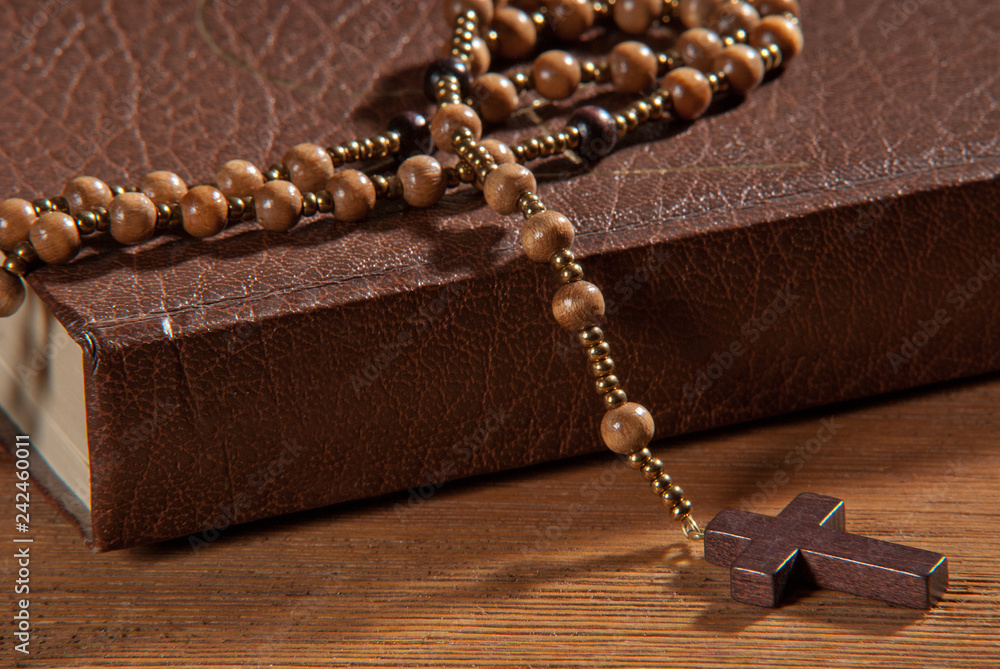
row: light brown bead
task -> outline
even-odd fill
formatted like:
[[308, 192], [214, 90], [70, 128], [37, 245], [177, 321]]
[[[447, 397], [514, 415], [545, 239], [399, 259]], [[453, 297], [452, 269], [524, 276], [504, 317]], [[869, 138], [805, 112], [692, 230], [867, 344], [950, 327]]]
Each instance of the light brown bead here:
[[431, 133], [435, 146], [440, 150], [451, 153], [455, 152], [452, 142], [455, 133], [462, 128], [467, 128], [472, 131], [474, 137], [478, 141], [482, 135], [482, 122], [478, 114], [470, 107], [464, 104], [445, 104], [438, 109], [431, 120]]
[[760, 23], [761, 18], [755, 7], [747, 2], [732, 2], [718, 5], [706, 21], [706, 26], [723, 35], [736, 35], [739, 31], [743, 31], [745, 35], [749, 35], [754, 28]]
[[706, 28], [693, 28], [684, 31], [675, 43], [675, 48], [681, 56], [685, 65], [706, 72], [710, 71], [713, 66], [713, 61], [724, 50], [724, 44], [719, 34]]
[[479, 20], [479, 25], [484, 27], [489, 25], [493, 19], [494, 13], [494, 4], [492, 0], [446, 0], [443, 5], [443, 11], [446, 23], [449, 28], [453, 28], [455, 24], [455, 19], [459, 16], [463, 16], [467, 11], [471, 10], [475, 12]]
[[656, 80], [657, 68], [657, 59], [655, 54], [646, 44], [636, 41], [626, 41], [618, 44], [612, 49], [608, 57], [608, 61], [613, 87], [618, 93], [637, 93], [652, 87]]
[[547, 8], [549, 21], [554, 33], [562, 40], [576, 40], [586, 31], [593, 26], [595, 19], [593, 4], [590, 0], [546, 0], [544, 4]]
[[[228, 202], [226, 196], [217, 188], [206, 185], [202, 185], [191, 188], [181, 201], [183, 229], [189, 234], [198, 238], [206, 238], [219, 233], [226, 227], [228, 219]], [[260, 207], [255, 203], [255, 207]]]
[[605, 306], [603, 295], [597, 286], [589, 282], [581, 280], [563, 285], [556, 293], [552, 302], [552, 312], [559, 325], [568, 331], [575, 332], [588, 327], [599, 324], [604, 316]]
[[132, 245], [148, 240], [155, 232], [157, 213], [157, 208], [151, 199], [142, 193], [129, 192], [117, 196], [113, 198], [108, 208], [109, 229], [113, 238], [121, 244]]
[[491, 26], [497, 33], [497, 51], [501, 56], [511, 59], [519, 59], [530, 55], [535, 46], [537, 38], [537, 30], [531, 18], [522, 10], [508, 6], [497, 9]]
[[663, 6], [662, 0], [617, 0], [613, 9], [613, 18], [616, 25], [623, 31], [629, 34], [638, 35], [644, 33], [660, 17]]
[[482, 140], [481, 144], [490, 154], [497, 166], [516, 162], [516, 158], [510, 147], [504, 142], [494, 139]]
[[419, 155], [406, 159], [398, 168], [397, 175], [403, 185], [403, 198], [409, 205], [417, 207], [428, 207], [437, 203], [445, 193], [447, 186], [447, 178], [441, 164], [431, 156]]
[[627, 455], [645, 448], [654, 436], [655, 424], [653, 417], [645, 407], [635, 402], [627, 402], [606, 412], [601, 420], [601, 433], [602, 439], [609, 449], [616, 453]]
[[667, 73], [662, 79], [661, 86], [670, 93], [673, 113], [678, 118], [685, 120], [694, 120], [702, 116], [709, 106], [712, 99], [712, 92], [710, 84], [704, 74], [698, 70], [688, 67], [681, 67]]
[[177, 174], [167, 171], [154, 171], [144, 177], [140, 185], [140, 189], [155, 205], [164, 204], [169, 205], [179, 203], [188, 190], [187, 185]]
[[227, 197], [250, 197], [255, 190], [264, 183], [264, 177], [258, 168], [253, 164], [244, 160], [230, 160], [223, 165], [216, 174], [215, 180], [219, 190]]
[[576, 90], [580, 82], [582, 74], [580, 65], [576, 58], [567, 52], [559, 50], [551, 50], [543, 53], [536, 58], [532, 67], [532, 73], [536, 91], [542, 96], [551, 100], [561, 100], [571, 96]]
[[506, 77], [497, 73], [487, 73], [476, 78], [473, 82], [473, 95], [479, 104], [479, 111], [483, 120], [493, 123], [505, 121], [518, 107], [518, 93], [513, 83]]
[[89, 176], [80, 176], [69, 181], [65, 186], [61, 195], [66, 198], [70, 205], [71, 213], [75, 215], [82, 211], [91, 211], [99, 207], [108, 207], [113, 195], [109, 186], [99, 179]]
[[29, 238], [40, 260], [48, 264], [66, 264], [77, 255], [81, 245], [79, 233], [74, 220], [71, 216], [61, 212], [48, 212], [38, 217], [32, 225], [29, 234]]
[[736, 94], [746, 96], [760, 85], [763, 80], [765, 69], [763, 61], [758, 50], [744, 44], [735, 44], [724, 49], [720, 55], [715, 58], [713, 65], [714, 71], [722, 71], [726, 76], [731, 91]]
[[491, 62], [491, 55], [487, 43], [480, 36], [474, 36], [470, 43], [472, 49], [470, 56], [470, 68], [473, 76], [479, 76], [488, 72]]
[[495, 211], [503, 216], [518, 212], [517, 201], [523, 193], [536, 190], [536, 180], [531, 171], [519, 164], [513, 163], [499, 166], [486, 177], [484, 188], [484, 196], [488, 205]]
[[20, 198], [9, 198], [0, 203], [0, 248], [4, 251], [11, 251], [20, 243], [28, 239], [30, 227], [37, 217], [36, 211], [31, 202]]
[[718, 5], [734, 1], [732, 0], [679, 0], [679, 5], [678, 10], [681, 21], [686, 28], [703, 27], [708, 18]]
[[376, 192], [372, 181], [362, 172], [349, 169], [336, 173], [327, 184], [326, 189], [331, 193], [334, 203], [334, 216], [338, 219], [344, 221], [356, 221], [365, 217], [375, 205], [376, 199]]
[[261, 227], [267, 230], [278, 232], [284, 232], [295, 226], [300, 220], [303, 209], [303, 196], [299, 188], [291, 182], [282, 180], [275, 180], [264, 184], [253, 193], [257, 221]]
[[26, 295], [24, 285], [21, 278], [0, 268], [0, 317], [6, 317], [11, 315], [16, 312], [23, 303]]
[[798, 0], [754, 0], [753, 3], [762, 17], [772, 15], [779, 15], [787, 12], [792, 14], [797, 17], [801, 17], [801, 9]]
[[786, 64], [802, 51], [804, 44], [804, 38], [800, 26], [783, 16], [768, 16], [760, 20], [758, 25], [749, 36], [749, 43], [753, 46], [759, 48], [767, 46], [773, 43], [777, 45], [781, 51], [782, 63]]
[[288, 150], [283, 157], [282, 161], [289, 173], [289, 179], [300, 191], [311, 192], [321, 190], [333, 175], [334, 167], [330, 154], [321, 146], [311, 143], [300, 143]]
[[526, 219], [521, 231], [521, 243], [526, 256], [533, 261], [545, 263], [550, 261], [556, 253], [570, 247], [574, 238], [574, 232], [573, 227], [569, 219], [561, 213], [549, 210], [531, 216]]

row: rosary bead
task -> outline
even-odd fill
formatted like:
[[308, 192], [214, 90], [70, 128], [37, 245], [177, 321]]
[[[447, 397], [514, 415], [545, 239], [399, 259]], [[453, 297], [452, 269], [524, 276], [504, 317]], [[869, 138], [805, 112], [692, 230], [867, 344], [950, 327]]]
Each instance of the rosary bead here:
[[583, 347], [588, 348], [604, 341], [604, 332], [598, 325], [582, 329], [576, 336], [577, 340]]
[[170, 227], [173, 217], [171, 205], [165, 204], [156, 204], [157, 215], [155, 225], [159, 229], [166, 229]]
[[552, 257], [550, 263], [555, 270], [560, 270], [575, 262], [575, 255], [570, 249], [566, 249], [558, 252]]
[[571, 245], [574, 238], [574, 232], [572, 224], [568, 218], [562, 214], [554, 211], [546, 211], [530, 216], [526, 219], [521, 231], [521, 243], [526, 256], [536, 262], [550, 262], [555, 254]]
[[663, 6], [663, 0], [617, 0], [614, 5], [613, 16], [615, 24], [623, 31], [630, 34], [637, 35], [646, 32], [655, 21], [660, 18]]
[[444, 16], [448, 26], [454, 26], [458, 17], [462, 17], [469, 11], [475, 12], [477, 18], [480, 26], [486, 26], [493, 20], [494, 10], [494, 5], [492, 0], [445, 0], [443, 7]]
[[15, 313], [23, 303], [26, 295], [25, 288], [23, 282], [19, 276], [3, 268], [0, 271], [0, 317], [6, 317]]
[[482, 134], [482, 122], [476, 112], [470, 107], [464, 104], [447, 104], [440, 107], [433, 117], [431, 123], [431, 133], [434, 143], [440, 150], [451, 153], [455, 152], [452, 141], [458, 131], [465, 128], [471, 131], [473, 137], [477, 142]]
[[672, 102], [672, 107], [674, 115], [683, 120], [692, 121], [702, 116], [708, 108], [712, 100], [712, 91], [708, 80], [702, 72], [690, 67], [682, 67], [669, 72], [665, 75], [661, 83], [663, 89], [669, 92]]
[[802, 14], [798, 0], [754, 0], [752, 4], [757, 8], [760, 16], [779, 15], [786, 13], [790, 13], [798, 18]]
[[638, 470], [642, 469], [649, 460], [652, 459], [652, 453], [648, 448], [644, 447], [629, 454], [627, 460], [627, 465], [632, 469]]
[[471, 48], [469, 64], [472, 76], [476, 77], [488, 72], [491, 62], [491, 55], [485, 40], [478, 36], [474, 36], [469, 43]]
[[567, 52], [559, 50], [549, 50], [536, 57], [531, 70], [537, 92], [542, 96], [551, 100], [561, 100], [569, 97], [576, 91], [581, 79], [581, 72], [580, 65], [576, 58]]
[[37, 198], [31, 203], [35, 210], [37, 215], [39, 215], [57, 210], [56, 205], [47, 198]]
[[108, 231], [110, 226], [110, 222], [107, 209], [103, 207], [98, 207], [92, 210], [97, 222], [96, 230], [100, 232]]
[[484, 195], [487, 203], [497, 214], [506, 215], [517, 213], [518, 209], [518, 200], [522, 194], [535, 191], [537, 186], [535, 178], [531, 171], [517, 163], [509, 163], [498, 167], [486, 177], [484, 184]]
[[150, 198], [143, 194], [127, 192], [113, 198], [108, 208], [109, 224], [110, 233], [115, 240], [122, 244], [131, 245], [138, 244], [147, 240], [155, 233], [157, 214], [156, 206]]
[[428, 120], [422, 115], [411, 111], [399, 114], [389, 121], [387, 128], [388, 132], [396, 132], [399, 136], [399, 148], [397, 155], [401, 160], [417, 154], [429, 154], [433, 152], [433, 143]]
[[757, 26], [749, 35], [749, 43], [753, 46], [759, 48], [774, 44], [780, 49], [782, 62], [787, 63], [802, 51], [804, 44], [804, 38], [800, 26], [796, 23], [783, 16], [767, 16], [761, 20]]
[[109, 187], [110, 191], [112, 195], [112, 198], [122, 194], [129, 191], [126, 187], [119, 185], [114, 185]]
[[621, 93], [637, 93], [648, 89], [655, 84], [658, 65], [656, 57], [652, 50], [642, 42], [634, 41], [626, 41], [618, 44], [612, 49], [608, 57], [608, 65], [611, 75], [611, 80], [615, 91]]
[[77, 255], [80, 247], [80, 236], [74, 219], [70, 216], [61, 212], [47, 212], [36, 219], [30, 229], [29, 238], [40, 259], [47, 264], [66, 264]]
[[[181, 201], [182, 223], [184, 230], [189, 234], [198, 238], [205, 238], [220, 233], [226, 226], [229, 218], [230, 210], [229, 201], [222, 191], [212, 186], [202, 185], [191, 188]], [[247, 209], [244, 204], [244, 214]]]
[[330, 192], [334, 202], [334, 214], [340, 221], [351, 222], [363, 219], [375, 205], [376, 199], [376, 193], [372, 181], [362, 172], [350, 169], [341, 171], [333, 176], [328, 183], [326, 189]]
[[724, 73], [729, 84], [730, 90], [739, 95], [746, 96], [760, 85], [763, 80], [765, 70], [764, 63], [758, 50], [744, 44], [735, 44], [724, 49], [722, 53], [714, 60], [713, 69]]
[[28, 267], [28, 262], [21, 258], [15, 255], [10, 255], [4, 259], [2, 266], [2, 270], [19, 277], [23, 277], [27, 273]]
[[549, 22], [554, 32], [558, 38], [568, 41], [575, 41], [586, 31], [593, 26], [595, 19], [594, 5], [590, 0], [546, 0], [545, 5], [547, 9]]
[[610, 391], [618, 389], [620, 385], [617, 376], [610, 374], [597, 378], [594, 383], [596, 391], [600, 394], [606, 393]]
[[74, 218], [79, 232], [82, 235], [91, 234], [97, 230], [98, 226], [98, 219], [94, 212], [88, 211], [82, 211]]
[[575, 111], [567, 123], [567, 127], [576, 128], [580, 135], [580, 141], [576, 151], [584, 160], [593, 161], [605, 156], [613, 150], [618, 140], [614, 117], [607, 111], [600, 107], [594, 106], [584, 106]]
[[453, 77], [459, 83], [459, 91], [462, 98], [469, 97], [471, 89], [471, 75], [468, 65], [460, 59], [452, 57], [446, 57], [434, 61], [427, 67], [424, 77], [424, 92], [429, 101], [435, 104], [438, 100], [437, 96], [439, 84], [444, 77]]
[[[617, 453], [627, 455], [646, 447], [654, 435], [655, 424], [652, 416], [647, 409], [638, 403], [630, 402], [625, 402], [610, 410], [603, 416], [600, 429], [602, 438], [608, 448]], [[644, 469], [654, 462], [659, 463], [655, 458], [645, 465]]]
[[284, 180], [289, 181], [301, 191], [315, 191], [323, 188], [334, 173], [334, 167], [332, 159], [327, 151], [319, 145], [311, 143], [300, 143], [288, 150], [283, 157], [282, 162], [287, 168], [288, 176]]
[[255, 189], [264, 184], [264, 177], [258, 168], [250, 162], [243, 160], [230, 160], [223, 165], [216, 174], [215, 180], [218, 185], [218, 189], [227, 197], [246, 197], [251, 195]]
[[69, 214], [71, 213], [71, 207], [67, 198], [61, 196], [50, 198], [53, 210]]
[[276, 232], [285, 232], [297, 224], [303, 213], [304, 206], [302, 193], [292, 182], [281, 180], [275, 180], [261, 186], [255, 190], [254, 195], [257, 222], [264, 229]]
[[666, 480], [661, 483], [659, 492], [665, 504], [669, 503], [672, 506], [684, 498], [684, 492], [681, 487], [673, 484], [669, 476], [665, 476]]
[[587, 281], [577, 281], [560, 287], [556, 292], [552, 302], [552, 311], [555, 318], [561, 327], [572, 332], [600, 323], [604, 316], [605, 306], [603, 295], [597, 286]]
[[606, 341], [602, 341], [587, 349], [586, 353], [588, 358], [592, 363], [606, 358], [610, 355], [610, 344]]
[[567, 284], [579, 281], [583, 278], [584, 274], [582, 266], [577, 263], [571, 263], [559, 271], [559, 278], [563, 283]]
[[598, 377], [604, 376], [613, 373], [615, 369], [615, 363], [610, 357], [590, 363], [590, 371], [593, 376]]
[[308, 192], [304, 193], [301, 193], [301, 217], [310, 217], [316, 214], [319, 208], [318, 201], [316, 194], [312, 192]]
[[723, 51], [724, 46], [719, 34], [706, 28], [692, 28], [682, 33], [675, 44], [675, 48], [679, 53], [685, 65], [705, 72], [711, 70], [714, 59]]
[[687, 499], [682, 499], [672, 505], [671, 512], [672, 518], [676, 521], [680, 521], [689, 516], [693, 508], [693, 504]]
[[0, 250], [9, 251], [28, 238], [29, 231], [32, 224], [37, 218], [37, 213], [31, 202], [20, 198], [10, 198], [0, 203]]
[[761, 18], [758, 12], [750, 3], [741, 1], [719, 4], [707, 19], [706, 25], [720, 34], [736, 36], [741, 32], [745, 35], [749, 35], [760, 22]]
[[481, 142], [481, 146], [486, 149], [497, 166], [516, 162], [514, 154], [509, 145], [499, 140], [493, 139], [486, 139]]
[[235, 198], [231, 197], [227, 199], [227, 221], [235, 223], [241, 221], [246, 211], [246, 205], [242, 198]]
[[[663, 467], [662, 461], [658, 458], [650, 458], [641, 469], [641, 472], [644, 478], [651, 483], [661, 476]], [[617, 411], [619, 412], [629, 407], [623, 407]], [[638, 407], [642, 406], [635, 403], [629, 403]], [[635, 413], [627, 411], [626, 414]], [[670, 483], [668, 481], [667, 486], [669, 487]]]
[[480, 113], [485, 121], [493, 123], [503, 122], [518, 108], [518, 93], [513, 83], [507, 77], [497, 73], [487, 73], [475, 79], [473, 83], [473, 96], [478, 103]]
[[678, 14], [683, 24], [686, 28], [692, 28], [704, 26], [709, 17], [718, 5], [730, 2], [733, 0], [679, 0], [678, 7]]
[[186, 183], [176, 174], [168, 171], [154, 171], [144, 177], [140, 185], [140, 189], [155, 205], [164, 204], [169, 205], [179, 203], [188, 190]]
[[14, 248], [13, 255], [22, 260], [25, 264], [29, 264], [38, 259], [37, 253], [32, 245], [27, 241], [23, 241]]
[[424, 155], [410, 157], [400, 165], [397, 174], [402, 184], [403, 190], [403, 198], [410, 206], [419, 207], [429, 207], [437, 203], [444, 194], [447, 188], [447, 178], [441, 163], [431, 156]]
[[537, 38], [537, 30], [535, 24], [529, 15], [522, 10], [509, 6], [504, 6], [496, 11], [491, 27], [497, 33], [497, 50], [501, 56], [511, 59], [519, 59], [527, 57], [534, 49]]
[[331, 193], [324, 189], [316, 192], [316, 199], [318, 211], [321, 213], [330, 213], [333, 209], [333, 201]]
[[112, 191], [106, 183], [94, 177], [88, 176], [81, 176], [70, 180], [63, 189], [62, 194], [68, 201], [70, 205], [70, 213], [76, 214], [82, 211], [91, 210], [97, 207], [108, 207], [113, 196]]

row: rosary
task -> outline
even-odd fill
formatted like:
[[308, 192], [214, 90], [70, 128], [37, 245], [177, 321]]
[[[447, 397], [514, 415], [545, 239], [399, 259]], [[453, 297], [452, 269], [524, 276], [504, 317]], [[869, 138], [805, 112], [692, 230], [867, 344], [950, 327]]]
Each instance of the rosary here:
[[[346, 222], [362, 220], [381, 199], [403, 199], [410, 207], [433, 207], [448, 189], [470, 184], [482, 190], [487, 205], [500, 215], [522, 214], [520, 241], [528, 259], [551, 266], [560, 284], [550, 304], [555, 320], [583, 346], [592, 383], [606, 409], [599, 427], [604, 444], [642, 474], [689, 540], [704, 540], [706, 561], [730, 568], [732, 597], [750, 604], [775, 607], [795, 580], [920, 609], [931, 607], [947, 587], [947, 559], [939, 554], [846, 533], [843, 501], [803, 492], [775, 517], [731, 509], [722, 511], [704, 529], [693, 519], [692, 504], [647, 446], [655, 433], [651, 411], [629, 399], [616, 372], [603, 324], [605, 304], [600, 288], [587, 280], [573, 251], [574, 227], [566, 215], [547, 209], [538, 196], [535, 177], [524, 163], [570, 151], [587, 163], [599, 160], [642, 124], [663, 119], [694, 122], [723, 94], [745, 97], [762, 83], [766, 74], [782, 69], [804, 49], [797, 0], [512, 0], [444, 0], [444, 17], [453, 30], [446, 56], [430, 64], [424, 79], [424, 93], [437, 109], [428, 117], [407, 111], [392, 119], [383, 133], [324, 148], [312, 143], [298, 144], [264, 171], [247, 160], [229, 160], [217, 171], [213, 183], [190, 187], [172, 171], [153, 171], [137, 187], [111, 186], [90, 175], [69, 180], [60, 196], [32, 200], [11, 198], [0, 203], [0, 248], [7, 254], [0, 275], [0, 317], [14, 314], [26, 297], [22, 279], [35, 265], [68, 263], [79, 253], [82, 237], [104, 231], [123, 245], [141, 244], [160, 230], [179, 229], [196, 238], [212, 237], [230, 224], [249, 220], [274, 233], [289, 231], [303, 218], [325, 213]], [[561, 130], [508, 144], [482, 137], [484, 124], [501, 124], [519, 109], [519, 95], [532, 89], [541, 100], [564, 101], [586, 85], [606, 85], [631, 101], [617, 114], [594, 105], [578, 107]], [[618, 42], [604, 58], [581, 59], [564, 50], [548, 50], [536, 57], [529, 68], [505, 74], [489, 71], [494, 58], [512, 62], [531, 57], [540, 38], [575, 41], [609, 24], [633, 38], [660, 24], [682, 29], [670, 50], [656, 52], [636, 38]], [[399, 161], [395, 174], [379, 174], [344, 168], [345, 164], [391, 157]], [[445, 167], [434, 155], [435, 150], [457, 156], [455, 167]]]

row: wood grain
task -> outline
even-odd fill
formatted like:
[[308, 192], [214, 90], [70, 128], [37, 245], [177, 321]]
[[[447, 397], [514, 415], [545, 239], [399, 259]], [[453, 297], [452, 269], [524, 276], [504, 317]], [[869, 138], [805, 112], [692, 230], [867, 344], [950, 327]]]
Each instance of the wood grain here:
[[[654, 450], [695, 502], [703, 522], [721, 508], [753, 502], [751, 509], [774, 515], [801, 490], [812, 490], [844, 499], [850, 512], [849, 528], [861, 534], [947, 554], [951, 572], [950, 589], [936, 607], [926, 613], [825, 590], [806, 592], [774, 611], [731, 601], [728, 570], [703, 562], [700, 546], [684, 542], [642, 479], [608, 453], [503, 475], [444, 485], [423, 502], [400, 495], [230, 529], [198, 552], [185, 540], [107, 554], [91, 554], [69, 521], [49, 502], [33, 495], [32, 603], [36, 653], [24, 666], [107, 666], [288, 667], [504, 666], [723, 667], [770, 666], [907, 667], [917, 666], [996, 667], [1000, 661], [1000, 514], [1000, 437], [1000, 376], [658, 444]], [[6, 453], [1, 468], [4, 543], [11, 544], [13, 481], [12, 461]], [[9, 615], [5, 615], [2, 663], [12, 661]], [[13, 581], [11, 551], [4, 550], [3, 589]], [[778, 471], [790, 479], [766, 496]], [[814, 442], [824, 421], [833, 438]]]

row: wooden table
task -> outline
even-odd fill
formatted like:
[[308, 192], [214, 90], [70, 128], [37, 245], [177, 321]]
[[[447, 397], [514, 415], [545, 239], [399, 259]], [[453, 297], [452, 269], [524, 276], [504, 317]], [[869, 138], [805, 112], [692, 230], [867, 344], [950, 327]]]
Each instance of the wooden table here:
[[[410, 504], [407, 493], [229, 529], [215, 542], [195, 552], [186, 540], [108, 554], [91, 554], [71, 523], [47, 500], [33, 498], [32, 608], [35, 622], [34, 655], [22, 666], [521, 666], [739, 667], [743, 666], [1000, 667], [1000, 377], [992, 377], [671, 441], [655, 449], [707, 518], [725, 506], [755, 503], [761, 512], [774, 513], [800, 491], [818, 491], [847, 501], [847, 530], [943, 552], [950, 558], [951, 584], [943, 602], [927, 613], [826, 591], [802, 593], [793, 603], [772, 611], [731, 602], [727, 571], [703, 562], [700, 546], [684, 540], [637, 475], [608, 453], [444, 486], [427, 501]], [[6, 609], [1, 665], [17, 659], [11, 648], [10, 605]], [[13, 498], [13, 466], [5, 453], [0, 470], [5, 499]], [[5, 548], [3, 588], [10, 602], [14, 562]], [[835, 425], [833, 438], [817, 449], [814, 440], [824, 423]], [[771, 491], [775, 473], [785, 472], [791, 481]], [[3, 528], [9, 537], [13, 513], [8, 503]]]

